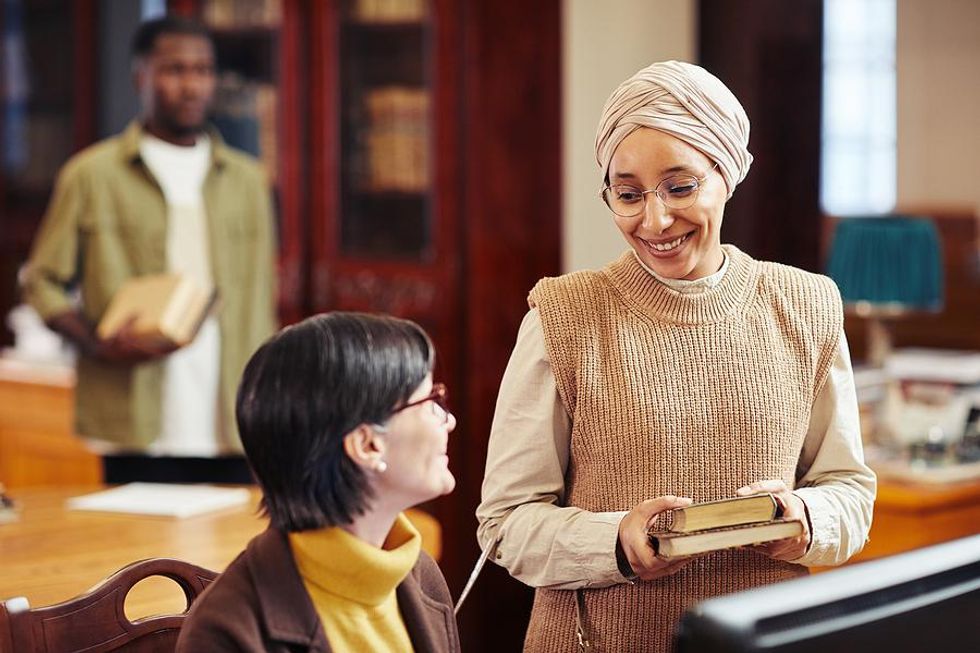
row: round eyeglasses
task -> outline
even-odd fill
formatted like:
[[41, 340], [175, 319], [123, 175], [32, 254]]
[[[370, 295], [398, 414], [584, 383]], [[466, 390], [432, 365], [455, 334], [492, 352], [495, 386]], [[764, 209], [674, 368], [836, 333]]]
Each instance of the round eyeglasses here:
[[634, 217], [641, 214], [646, 208], [647, 194], [654, 193], [661, 203], [668, 208], [678, 210], [689, 208], [695, 203], [702, 185], [712, 170], [718, 167], [717, 162], [702, 178], [691, 175], [676, 175], [663, 179], [654, 189], [645, 189], [630, 185], [622, 184], [607, 186], [600, 191], [600, 195], [608, 207], [619, 217]]
[[407, 403], [392, 411], [391, 416], [406, 409], [428, 402], [432, 402], [433, 406], [439, 410], [432, 410], [441, 420], [442, 425], [446, 424], [449, 420], [449, 416], [451, 413], [448, 402], [448, 389], [446, 385], [442, 383], [437, 383], [433, 385], [432, 390], [429, 395], [415, 401]]

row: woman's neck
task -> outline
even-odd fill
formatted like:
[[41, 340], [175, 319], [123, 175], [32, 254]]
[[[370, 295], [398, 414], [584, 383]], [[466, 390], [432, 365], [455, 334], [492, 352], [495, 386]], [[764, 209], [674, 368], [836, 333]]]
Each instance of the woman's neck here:
[[352, 523], [342, 526], [343, 530], [368, 543], [379, 548], [383, 546], [385, 541], [393, 526], [397, 517], [402, 511], [392, 508], [380, 508], [376, 507], [355, 518]]

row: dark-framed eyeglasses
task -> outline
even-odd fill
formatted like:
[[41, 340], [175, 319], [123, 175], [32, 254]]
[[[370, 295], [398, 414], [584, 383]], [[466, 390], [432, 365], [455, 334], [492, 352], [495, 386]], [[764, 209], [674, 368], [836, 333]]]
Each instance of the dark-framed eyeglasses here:
[[645, 189], [626, 184], [608, 185], [600, 191], [600, 196], [613, 213], [621, 217], [635, 217], [645, 210], [648, 194], [653, 193], [665, 207], [677, 210], [686, 209], [693, 205], [697, 199], [701, 188], [711, 171], [718, 167], [717, 163], [702, 177], [686, 174], [671, 176], [661, 181], [655, 188]]
[[429, 395], [415, 401], [407, 403], [399, 407], [392, 411], [391, 416], [409, 408], [428, 402], [432, 402], [433, 406], [439, 409], [433, 411], [437, 416], [441, 418], [443, 424], [448, 423], [451, 412], [448, 401], [448, 387], [443, 383], [437, 383], [433, 385], [432, 390]]

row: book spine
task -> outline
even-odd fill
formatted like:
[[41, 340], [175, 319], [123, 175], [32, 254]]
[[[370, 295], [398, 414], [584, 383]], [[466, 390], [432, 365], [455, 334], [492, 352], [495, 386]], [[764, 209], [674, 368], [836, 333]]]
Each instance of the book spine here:
[[186, 344], [186, 340], [182, 342], [180, 326], [182, 317], [190, 308], [194, 292], [193, 284], [188, 278], [181, 278], [172, 293], [161, 316], [159, 326], [160, 336], [178, 345]]

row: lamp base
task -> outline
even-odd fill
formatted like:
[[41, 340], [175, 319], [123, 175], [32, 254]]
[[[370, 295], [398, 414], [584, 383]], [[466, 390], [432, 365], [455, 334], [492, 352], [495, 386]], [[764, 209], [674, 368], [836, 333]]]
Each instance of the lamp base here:
[[888, 327], [883, 320], [877, 317], [867, 317], [867, 358], [870, 365], [876, 368], [883, 368], [892, 350], [892, 340]]

